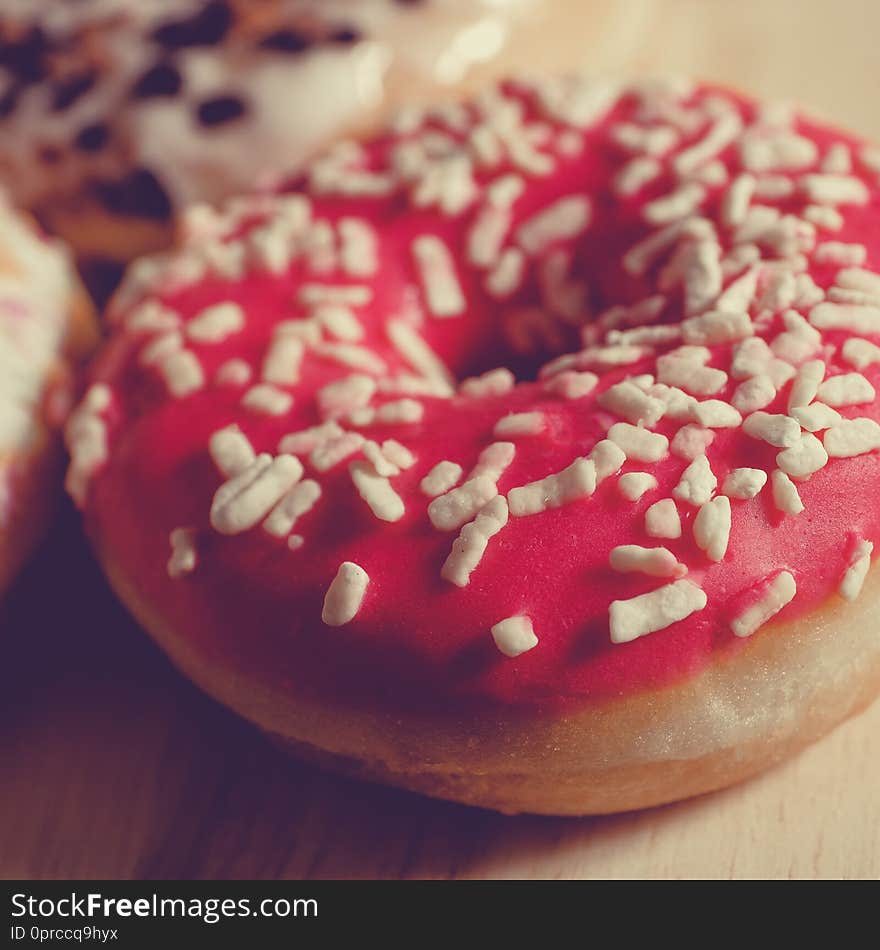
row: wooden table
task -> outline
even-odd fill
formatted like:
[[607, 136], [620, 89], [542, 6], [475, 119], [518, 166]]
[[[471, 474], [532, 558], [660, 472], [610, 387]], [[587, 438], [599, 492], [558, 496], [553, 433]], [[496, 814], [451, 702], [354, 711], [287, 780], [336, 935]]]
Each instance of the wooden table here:
[[[65, 511], [52, 540], [21, 582], [2, 619], [5, 652], [0, 675], [0, 875], [35, 877], [526, 877], [656, 877], [879, 877], [880, 862], [880, 704], [790, 763], [750, 783], [703, 799], [641, 813], [595, 819], [508, 818], [334, 777], [288, 759], [250, 727], [202, 696], [175, 672], [114, 601], [92, 563], [71, 512]], [[880, 76], [875, 40], [880, 33], [880, 3], [730, 0], [550, 0], [556, 16], [569, 16], [552, 51], [520, 42], [512, 54], [534, 66], [580, 63], [624, 73], [692, 72], [772, 96], [797, 98], [816, 111], [880, 137], [880, 111], [874, 95]]]

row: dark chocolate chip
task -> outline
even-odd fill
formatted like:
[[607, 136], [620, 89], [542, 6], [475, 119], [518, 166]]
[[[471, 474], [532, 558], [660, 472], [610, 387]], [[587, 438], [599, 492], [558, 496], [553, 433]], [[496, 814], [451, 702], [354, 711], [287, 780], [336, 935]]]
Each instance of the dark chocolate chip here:
[[356, 30], [350, 27], [343, 27], [330, 34], [329, 39], [331, 42], [342, 45], [347, 45], [355, 43], [361, 38], [361, 34]]
[[169, 219], [172, 211], [170, 199], [154, 175], [145, 168], [135, 170], [120, 180], [94, 182], [92, 187], [99, 201], [112, 213], [122, 216], [143, 218], [162, 221]]
[[40, 160], [46, 164], [56, 164], [60, 161], [62, 154], [60, 149], [51, 145], [45, 145], [40, 148], [38, 153]]
[[20, 87], [13, 85], [0, 97], [0, 119], [4, 119], [13, 113], [16, 109], [21, 91]]
[[39, 27], [34, 27], [23, 37], [10, 42], [0, 42], [0, 65], [6, 68], [17, 79], [23, 83], [35, 83], [44, 79], [48, 74], [48, 66], [47, 55], [50, 49], [50, 45], [44, 31]]
[[282, 29], [267, 35], [259, 42], [260, 48], [290, 54], [294, 54], [306, 51], [312, 44], [312, 40], [307, 35], [291, 29]]
[[182, 85], [182, 78], [179, 70], [169, 63], [158, 63], [143, 73], [134, 84], [131, 90], [131, 97], [137, 99], [157, 97], [174, 96], [179, 92]]
[[81, 151], [90, 152], [97, 152], [104, 148], [109, 140], [109, 129], [104, 123], [96, 123], [87, 126], [80, 130], [74, 140], [74, 146]]
[[51, 109], [55, 112], [60, 112], [69, 109], [77, 100], [94, 86], [97, 76], [97, 70], [90, 70], [75, 75], [54, 85]]
[[202, 101], [197, 108], [198, 121], [205, 126], [213, 126], [237, 119], [244, 114], [246, 110], [244, 102], [240, 98], [233, 96], [222, 96]]
[[166, 22], [155, 30], [152, 36], [155, 41], [167, 49], [178, 49], [197, 46], [212, 46], [221, 42], [232, 24], [232, 13], [227, 0], [212, 0], [201, 11], [186, 19]]

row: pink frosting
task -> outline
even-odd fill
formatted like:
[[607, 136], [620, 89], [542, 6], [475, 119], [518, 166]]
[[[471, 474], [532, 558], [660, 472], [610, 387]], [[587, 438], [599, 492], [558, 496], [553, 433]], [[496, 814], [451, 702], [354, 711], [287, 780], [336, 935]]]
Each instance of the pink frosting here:
[[[700, 291], [700, 274], [674, 281], [670, 263], [687, 240], [716, 261], [729, 261], [739, 225], [729, 224], [731, 184], [751, 167], [760, 189], [749, 201], [818, 224], [798, 228], [788, 244], [764, 232], [752, 263], [724, 268], [723, 288], [755, 267], [757, 288], [746, 303], [751, 334], [776, 344], [782, 362], [825, 361], [825, 378], [856, 372], [877, 387], [880, 363], [853, 367], [842, 346], [852, 336], [879, 342], [867, 329], [821, 329], [818, 343], [809, 330], [818, 306], [840, 305], [846, 265], [874, 270], [880, 241], [877, 157], [859, 141], [798, 118], [785, 121], [726, 91], [647, 86], [602, 94], [581, 86], [509, 84], [499, 95], [523, 109], [520, 124], [483, 167], [473, 160], [474, 130], [487, 126], [478, 106], [422, 118], [419, 126], [375, 139], [353, 160], [355, 170], [382, 177], [401, 164], [400, 144], [433, 129], [435, 146], [464, 161], [476, 186], [461, 210], [444, 213], [411, 183], [395, 178], [384, 194], [359, 196], [353, 170], [334, 177], [329, 159], [285, 193], [309, 195], [312, 225], [359, 218], [377, 238], [378, 267], [366, 277], [303, 255], [302, 237], [288, 240], [286, 256], [274, 273], [258, 261], [256, 232], [290, 208], [289, 199], [259, 196], [195, 227], [179, 252], [132, 274], [113, 308], [116, 328], [93, 368], [93, 382], [109, 386], [110, 400], [92, 413], [107, 449], [89, 464], [76, 431], [71, 436], [75, 469], [88, 475], [80, 496], [91, 532], [157, 613], [211, 662], [224, 662], [284, 689], [314, 689], [342, 700], [366, 695], [404, 707], [462, 704], [571, 708], [680, 681], [744, 647], [730, 625], [782, 570], [793, 575], [797, 593], [777, 616], [804, 617], [835, 593], [855, 558], [880, 536], [880, 466], [875, 451], [830, 460], [808, 477], [792, 477], [805, 510], [795, 515], [781, 511], [770, 482], [752, 499], [731, 498], [731, 527], [722, 559], [712, 561], [693, 537], [699, 506], [676, 500], [683, 533], [676, 539], [650, 537], [644, 512], [671, 496], [690, 461], [670, 452], [656, 462], [628, 458], [620, 472], [646, 472], [658, 483], [635, 502], [623, 497], [616, 472], [601, 480], [592, 494], [509, 521], [493, 536], [464, 588], [443, 579], [441, 569], [459, 532], [434, 527], [420, 481], [442, 459], [461, 465], [464, 481], [489, 443], [511, 441], [516, 453], [496, 482], [501, 496], [588, 457], [613, 424], [626, 421], [602, 394], [626, 378], [648, 388], [660, 357], [685, 344], [681, 338], [650, 345], [623, 366], [606, 363], [621, 356], [603, 311], [665, 294], [656, 323], [673, 327], [713, 310], [719, 287], [686, 314], [685, 291]], [[453, 396], [376, 392], [371, 408], [408, 397], [421, 407], [418, 421], [364, 425], [342, 412], [336, 423], [377, 443], [394, 438], [411, 452], [416, 462], [388, 479], [406, 511], [394, 522], [379, 519], [354, 487], [348, 465], [365, 459], [362, 448], [321, 472], [300, 452], [305, 477], [319, 482], [322, 496], [295, 524], [299, 548], [255, 525], [230, 536], [211, 527], [212, 498], [225, 480], [208, 449], [211, 434], [236, 423], [256, 451], [278, 455], [281, 438], [327, 421], [315, 397], [324, 386], [356, 373], [383, 380], [417, 371], [387, 336], [392, 319], [410, 325], [458, 380], [502, 365], [514, 369], [517, 385], [496, 395], [467, 387]], [[315, 319], [300, 295], [305, 284], [369, 286], [371, 300], [350, 305], [364, 333], [357, 341], [340, 341], [328, 331], [305, 347], [298, 380], [276, 387], [294, 400], [275, 414], [246, 407], [241, 399], [259, 380], [273, 332], [281, 321]], [[706, 606], [630, 642], [613, 643], [609, 626], [609, 606], [655, 590], [678, 579], [612, 569], [611, 550], [627, 544], [669, 549]], [[189, 393], [175, 397], [157, 363], [141, 358], [161, 331], [136, 329], [147, 305], [160, 303], [183, 329], [210, 304], [231, 301], [243, 308], [244, 324], [217, 342], [182, 337], [202, 372]], [[526, 189], [513, 205], [503, 247], [527, 244], [524, 278], [507, 297], [486, 290], [487, 268], [472, 263], [467, 248], [490, 183], [508, 172], [522, 177]], [[660, 251], [641, 275], [626, 269], [625, 256], [635, 244], [664, 227], [645, 207], [683, 186], [697, 196], [690, 216], [708, 222]], [[773, 474], [780, 449], [736, 426], [711, 428], [714, 438], [705, 450], [720, 496], [728, 472], [744, 466]], [[450, 250], [465, 308], [458, 316], [436, 316], [412, 244], [421, 234], [438, 236]], [[519, 226], [561, 198], [588, 197], [589, 223], [536, 249]], [[360, 565], [370, 578], [353, 619], [336, 627], [321, 622], [322, 604], [342, 561]], [[538, 644], [515, 658], [498, 651], [489, 630], [508, 617], [529, 617]], [[571, 370], [598, 374], [596, 389], [580, 398], [564, 398], [550, 358], [573, 353]], [[547, 259], [559, 250], [572, 252], [563, 285], [575, 298], [582, 282], [586, 299], [560, 314]], [[660, 171], [633, 194], [621, 194], [619, 174], [636, 157], [649, 167], [654, 150]], [[509, 413], [541, 412], [540, 431], [496, 438], [492, 428]], [[169, 534], [188, 529], [195, 563], [169, 577]], [[516, 331], [524, 307], [540, 307], [547, 338], [524, 347]], [[342, 342], [381, 357], [385, 369], [342, 366], [331, 347]], [[242, 253], [219, 274], [200, 263], [210, 240]], [[793, 311], [808, 318], [801, 338], [815, 341], [796, 352], [778, 339]], [[728, 372], [740, 338], [709, 344], [708, 366]], [[844, 419], [880, 419], [876, 398], [836, 408]], [[214, 375], [235, 358], [253, 371], [248, 383], [218, 382]], [[690, 420], [668, 414], [645, 427], [670, 439]], [[690, 396], [730, 403], [745, 377], [730, 377], [715, 393]], [[786, 415], [792, 383], [784, 380], [763, 412]], [[701, 141], [709, 144], [691, 161], [675, 159]], [[457, 186], [446, 181], [439, 190], [455, 205]], [[524, 142], [547, 163], [523, 157]], [[430, 191], [423, 161], [415, 176]], [[631, 132], [654, 131], [648, 145]]]

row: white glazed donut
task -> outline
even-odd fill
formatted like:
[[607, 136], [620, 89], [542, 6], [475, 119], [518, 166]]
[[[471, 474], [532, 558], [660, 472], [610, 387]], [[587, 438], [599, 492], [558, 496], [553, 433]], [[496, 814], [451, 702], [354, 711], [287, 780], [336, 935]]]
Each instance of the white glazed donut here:
[[65, 249], [37, 234], [31, 223], [10, 208], [0, 192], [0, 592], [4, 591], [16, 570], [44, 532], [60, 489], [61, 449], [60, 430], [74, 396], [74, 367], [97, 341], [89, 307]]
[[82, 256], [124, 260], [168, 243], [173, 212], [196, 201], [213, 201], [272, 180], [281, 172], [289, 172], [326, 142], [369, 119], [387, 100], [413, 88], [458, 83], [474, 63], [498, 53], [513, 17], [529, 0], [166, 0], [135, 3], [118, 0], [47, 1], [10, 0], [0, 14], [0, 173], [18, 204], [31, 209]]

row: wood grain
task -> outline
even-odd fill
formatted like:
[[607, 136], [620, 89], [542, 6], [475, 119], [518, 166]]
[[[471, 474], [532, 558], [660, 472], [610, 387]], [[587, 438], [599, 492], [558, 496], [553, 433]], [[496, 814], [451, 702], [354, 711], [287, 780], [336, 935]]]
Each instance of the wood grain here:
[[[366, 878], [746, 878], [880, 878], [880, 703], [797, 759], [746, 785], [701, 799], [642, 813], [583, 820], [499, 816], [337, 778], [297, 763], [180, 678], [109, 594], [87, 552], [72, 512], [66, 510], [51, 541], [20, 584], [1, 617], [5, 654], [0, 673], [0, 877]], [[880, 5], [869, 1], [830, 4], [790, 0], [547, 0], [544, 33], [528, 32], [511, 54], [534, 68], [578, 64], [624, 74], [691, 73], [739, 86], [762, 95], [796, 99], [812, 110], [880, 138], [880, 114], [874, 93], [880, 74], [876, 51]]]

